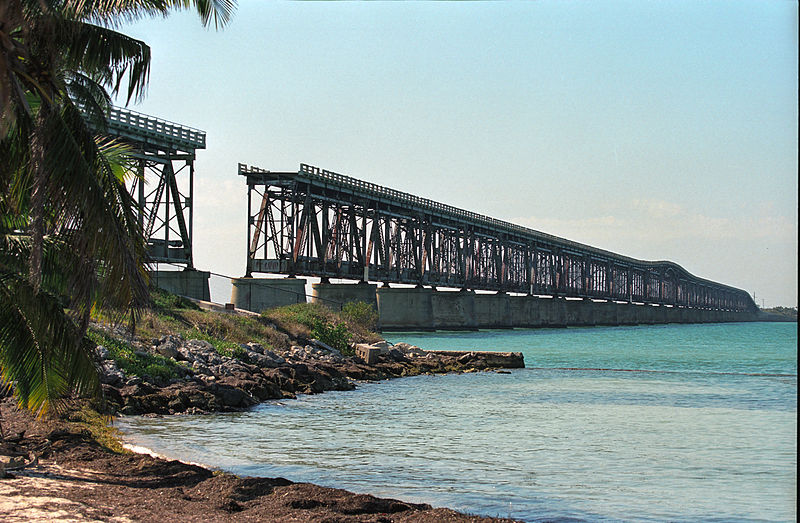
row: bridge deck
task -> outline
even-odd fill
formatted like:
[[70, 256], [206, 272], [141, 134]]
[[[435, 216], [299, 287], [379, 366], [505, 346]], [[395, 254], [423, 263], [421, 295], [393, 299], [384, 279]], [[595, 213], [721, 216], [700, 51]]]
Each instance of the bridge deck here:
[[[298, 172], [272, 172], [239, 164], [239, 174], [247, 177], [250, 200], [248, 271], [263, 272], [463, 288], [700, 307], [745, 310], [756, 306], [745, 291], [694, 276], [674, 262], [638, 260], [350, 177], [302, 164]], [[253, 212], [253, 203], [257, 203], [259, 211]]]
[[202, 131], [123, 108], [112, 107], [108, 116], [108, 123], [109, 131], [120, 136], [146, 142], [169, 149], [180, 150], [187, 150], [206, 149], [206, 134]]

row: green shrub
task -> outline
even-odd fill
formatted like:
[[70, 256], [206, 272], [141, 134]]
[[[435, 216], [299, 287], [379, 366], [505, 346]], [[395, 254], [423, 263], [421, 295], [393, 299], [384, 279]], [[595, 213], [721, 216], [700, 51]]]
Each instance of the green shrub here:
[[281, 322], [296, 323], [303, 325], [309, 328], [313, 328], [316, 322], [321, 320], [326, 322], [332, 316], [332, 312], [323, 306], [313, 303], [300, 303], [270, 309], [261, 313], [263, 317]]
[[363, 301], [352, 301], [345, 303], [342, 307], [342, 316], [348, 321], [369, 331], [373, 331], [377, 328], [378, 318], [378, 311], [370, 304]]
[[154, 308], [158, 310], [183, 309], [196, 310], [200, 310], [199, 306], [190, 300], [186, 298], [170, 293], [169, 292], [159, 288], [151, 286], [150, 293]]
[[184, 337], [188, 339], [196, 339], [209, 342], [214, 348], [218, 354], [242, 360], [246, 358], [246, 351], [238, 343], [218, 338], [210, 335], [196, 328], [190, 330], [185, 332]]
[[99, 330], [90, 330], [87, 335], [93, 342], [106, 348], [117, 365], [127, 376], [150, 376], [157, 379], [168, 380], [180, 377], [182, 374], [178, 364], [173, 360], [157, 354], [138, 354], [128, 343], [110, 336]]
[[322, 320], [317, 320], [312, 327], [312, 333], [315, 338], [333, 348], [338, 350], [344, 354], [352, 353], [348, 345], [351, 339], [351, 335], [345, 323], [333, 323]]

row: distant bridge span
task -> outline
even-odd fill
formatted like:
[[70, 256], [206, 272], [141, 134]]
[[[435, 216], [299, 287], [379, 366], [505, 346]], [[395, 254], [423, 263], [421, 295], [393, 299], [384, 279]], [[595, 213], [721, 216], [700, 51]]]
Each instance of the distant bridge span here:
[[246, 177], [248, 189], [248, 227], [247, 278], [254, 272], [341, 279], [518, 293], [532, 295], [662, 305], [692, 309], [754, 313], [758, 307], [746, 291], [694, 276], [672, 261], [643, 261], [593, 247], [304, 164], [295, 172], [273, 172], [239, 164], [239, 174]]

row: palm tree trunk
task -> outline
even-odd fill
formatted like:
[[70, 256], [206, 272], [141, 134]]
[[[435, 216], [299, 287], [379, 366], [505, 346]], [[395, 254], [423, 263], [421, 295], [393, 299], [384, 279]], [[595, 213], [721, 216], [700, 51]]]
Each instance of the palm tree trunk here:
[[31, 166], [33, 174], [33, 180], [31, 198], [31, 237], [32, 243], [30, 259], [29, 278], [35, 293], [38, 294], [42, 278], [42, 255], [44, 232], [44, 208], [47, 177], [45, 166], [45, 153], [44, 132], [47, 113], [49, 109], [47, 104], [42, 104], [36, 119], [31, 138]]

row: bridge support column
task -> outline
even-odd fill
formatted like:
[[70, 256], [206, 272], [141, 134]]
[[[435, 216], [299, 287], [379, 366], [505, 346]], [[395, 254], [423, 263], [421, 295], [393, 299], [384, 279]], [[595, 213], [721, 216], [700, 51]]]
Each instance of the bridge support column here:
[[595, 307], [594, 317], [595, 325], [619, 325], [619, 320], [618, 316], [619, 304], [610, 300], [609, 302], [604, 302], [594, 303]]
[[618, 322], [619, 325], [635, 325], [638, 323], [637, 312], [637, 308], [641, 306], [630, 303], [619, 303], [617, 312]]
[[434, 329], [433, 322], [432, 297], [434, 290], [425, 288], [395, 288], [381, 287], [376, 290], [379, 316], [379, 330], [430, 330]]
[[510, 295], [503, 293], [498, 293], [494, 294], [475, 294], [475, 312], [476, 326], [480, 328], [506, 328], [513, 327], [511, 320]]
[[433, 329], [447, 329], [470, 330], [476, 328], [478, 314], [476, 309], [477, 297], [474, 291], [433, 291], [431, 295], [432, 325]]
[[567, 319], [566, 300], [562, 298], [541, 298], [536, 300], [536, 308], [538, 311], [539, 325], [545, 327], [565, 327], [567, 324]]
[[297, 278], [252, 278], [244, 277], [232, 279], [232, 292], [231, 301], [235, 307], [259, 313], [266, 309], [298, 303], [306, 303], [306, 294], [305, 290], [306, 280]]
[[534, 296], [508, 296], [509, 310], [510, 326], [520, 328], [536, 327], [541, 326], [540, 313], [538, 306], [539, 299]]
[[594, 315], [594, 310], [597, 305], [590, 300], [582, 299], [580, 300], [565, 300], [566, 314], [566, 324], [572, 326], [590, 326], [595, 325]]
[[663, 309], [665, 309], [664, 314], [666, 323], [679, 323], [680, 317], [680, 312], [677, 307], [669, 306], [671, 307], [662, 306]]
[[209, 280], [210, 276], [210, 272], [191, 269], [179, 271], [154, 271], [150, 272], [151, 282], [157, 287], [177, 295], [185, 296], [199, 300], [210, 301]]
[[320, 303], [334, 310], [340, 310], [341, 306], [348, 302], [361, 301], [373, 306], [377, 311], [377, 300], [376, 293], [377, 285], [362, 282], [357, 284], [342, 284], [320, 283], [312, 284], [312, 302], [316, 303]]

